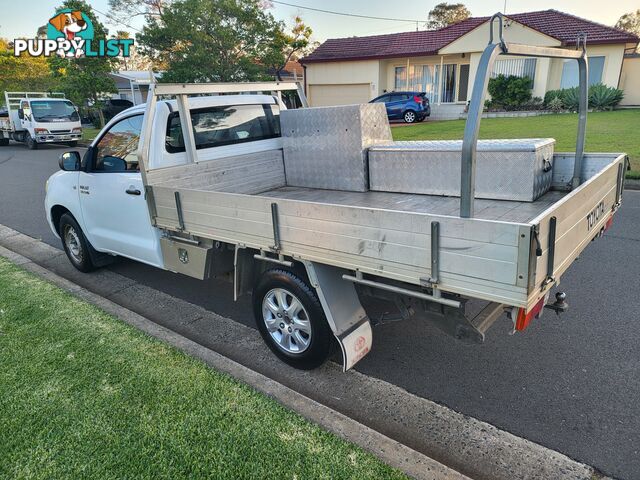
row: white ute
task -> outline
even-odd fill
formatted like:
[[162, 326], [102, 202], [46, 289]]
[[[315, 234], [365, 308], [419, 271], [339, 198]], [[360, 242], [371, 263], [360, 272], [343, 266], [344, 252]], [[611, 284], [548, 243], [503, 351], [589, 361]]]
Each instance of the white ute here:
[[81, 122], [76, 106], [61, 93], [41, 92], [13, 92], [5, 91], [6, 114], [0, 114], [0, 146], [6, 146], [12, 140], [26, 144], [29, 149], [36, 149], [41, 143], [62, 143], [74, 147], [82, 136]]
[[[491, 42], [479, 64], [466, 131], [457, 159], [462, 161], [462, 170], [455, 169], [461, 195], [447, 196], [413, 191], [438, 185], [415, 185], [417, 176], [404, 183], [402, 192], [384, 191], [385, 178], [368, 181], [376, 167], [368, 156], [371, 128], [385, 135], [389, 127], [381, 105], [284, 110], [281, 100], [283, 90], [297, 90], [303, 105], [307, 103], [297, 84], [158, 84], [151, 87], [147, 104], [124, 111], [110, 121], [82, 157], [77, 151], [62, 154], [59, 171], [48, 180], [46, 212], [52, 230], [60, 236], [70, 262], [83, 273], [106, 264], [118, 255], [201, 279], [217, 276], [233, 279], [236, 297], [251, 292], [256, 324], [269, 347], [280, 359], [298, 368], [313, 368], [325, 362], [337, 342], [342, 352], [345, 371], [370, 351], [372, 344], [371, 320], [361, 303], [362, 296], [374, 296], [395, 302], [401, 319], [417, 313], [459, 339], [482, 343], [486, 331], [505, 311], [513, 321], [515, 330], [522, 330], [547, 307], [559, 313], [568, 307], [563, 293], [548, 301], [549, 293], [582, 250], [608, 227], [621, 202], [627, 156], [621, 153], [583, 154], [586, 113], [586, 75], [582, 79], [582, 102], [577, 148], [575, 153], [550, 153], [538, 167], [548, 182], [544, 190], [525, 200], [475, 198], [477, 156], [479, 185], [483, 180], [483, 162], [491, 160], [493, 153], [475, 149], [489, 71], [497, 54], [574, 58], [586, 74], [586, 53], [582, 50], [551, 49]], [[389, 155], [408, 152], [437, 178], [438, 152], [431, 147], [400, 144], [387, 150], [379, 147], [375, 162], [394, 161]], [[373, 122], [359, 121], [356, 115], [346, 127], [339, 114], [372, 108]], [[482, 301], [480, 312], [470, 316], [465, 303], [472, 298]], [[523, 168], [513, 154], [502, 170]], [[317, 168], [324, 161], [339, 168]], [[314, 123], [323, 116], [336, 121]], [[347, 177], [347, 170], [355, 165], [354, 175]], [[328, 182], [319, 187], [300, 185]], [[271, 92], [264, 95], [240, 92]]]

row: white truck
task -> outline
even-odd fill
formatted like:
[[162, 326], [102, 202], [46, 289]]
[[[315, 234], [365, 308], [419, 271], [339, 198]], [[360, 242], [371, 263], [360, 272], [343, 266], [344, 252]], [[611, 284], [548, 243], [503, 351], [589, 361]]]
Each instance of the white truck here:
[[[313, 368], [326, 361], [336, 343], [342, 352], [345, 371], [371, 351], [372, 323], [360, 300], [366, 295], [394, 301], [401, 319], [417, 312], [460, 340], [483, 342], [486, 330], [505, 312], [513, 321], [515, 330], [522, 330], [547, 307], [559, 313], [568, 308], [563, 292], [548, 302], [549, 292], [585, 247], [608, 227], [622, 200], [624, 173], [628, 160], [624, 153], [583, 153], [586, 112], [586, 51], [555, 49], [500, 43], [489, 44], [479, 64], [464, 140], [456, 159], [462, 159], [462, 168], [456, 170], [460, 187], [456, 196], [411, 191], [418, 178], [433, 182], [451, 162], [438, 166], [441, 153], [426, 152], [423, 145], [396, 145], [383, 142], [376, 155], [388, 148], [393, 156], [399, 150], [427, 163], [409, 172], [409, 191], [384, 192], [384, 171], [373, 164], [373, 149], [360, 142], [373, 131], [385, 133], [390, 129], [383, 108], [378, 113], [376, 105], [285, 110], [279, 97], [283, 90], [300, 90], [296, 84], [158, 84], [151, 87], [146, 105], [132, 107], [113, 118], [83, 156], [73, 151], [60, 155], [60, 170], [47, 181], [46, 214], [53, 232], [60, 237], [66, 253], [73, 266], [86, 273], [118, 255], [197, 278], [224, 276], [234, 281], [235, 298], [251, 292], [256, 325], [267, 344], [280, 359], [298, 368]], [[550, 153], [535, 167], [549, 184], [538, 196], [524, 200], [506, 200], [495, 190], [498, 199], [474, 199], [475, 182], [484, 182], [482, 161], [491, 161], [494, 153], [475, 150], [489, 71], [497, 54], [575, 58], [580, 64], [582, 97], [576, 153]], [[488, 179], [507, 173], [522, 180], [520, 160], [508, 153], [506, 163]], [[339, 113], [371, 107], [374, 117], [345, 124]], [[479, 311], [471, 313], [466, 304], [471, 297], [483, 301]], [[394, 163], [392, 175], [403, 173], [403, 163]], [[315, 168], [323, 161], [333, 162], [338, 168]], [[297, 182], [323, 182], [320, 187], [302, 186]], [[240, 92], [268, 92], [272, 94], [244, 94]]]
[[37, 149], [39, 144], [46, 143], [61, 143], [72, 147], [76, 146], [82, 135], [81, 121], [76, 106], [61, 93], [53, 92], [13, 92], [5, 91], [5, 100], [6, 112], [0, 114], [0, 146], [6, 146], [12, 140], [26, 144], [29, 149]]

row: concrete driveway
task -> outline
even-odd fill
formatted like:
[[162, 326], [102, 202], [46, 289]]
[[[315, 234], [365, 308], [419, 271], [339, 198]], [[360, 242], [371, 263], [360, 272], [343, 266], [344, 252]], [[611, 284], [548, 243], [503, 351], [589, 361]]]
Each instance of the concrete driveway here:
[[[640, 478], [640, 350], [640, 324], [637, 320], [640, 309], [640, 192], [625, 191], [623, 207], [605, 237], [593, 243], [562, 279], [562, 289], [568, 293], [570, 311], [559, 318], [549, 311], [525, 332], [510, 336], [511, 324], [505, 319], [498, 321], [483, 346], [467, 346], [416, 320], [383, 325], [374, 329], [375, 348], [356, 368], [361, 372], [397, 385], [419, 396], [427, 398], [563, 453], [582, 462], [592, 465], [608, 475], [626, 479]], [[43, 210], [44, 182], [57, 168], [57, 156], [67, 148], [46, 146], [36, 152], [19, 145], [0, 147], [0, 223], [59, 247], [59, 242], [47, 227]], [[232, 303], [230, 286], [214, 281], [200, 282], [122, 259], [110, 268], [130, 278], [248, 325], [254, 325], [248, 302]]]

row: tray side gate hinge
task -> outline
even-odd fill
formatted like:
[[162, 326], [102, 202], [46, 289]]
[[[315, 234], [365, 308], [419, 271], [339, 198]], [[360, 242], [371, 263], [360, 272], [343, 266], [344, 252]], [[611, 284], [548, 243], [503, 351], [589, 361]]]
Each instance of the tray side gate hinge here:
[[555, 253], [556, 233], [557, 223], [557, 219], [555, 216], [551, 216], [549, 223], [548, 245], [547, 262], [547, 275], [545, 280], [542, 285], [543, 289], [551, 283], [555, 282], [555, 278], [553, 275], [554, 271]]
[[179, 227], [180, 230], [183, 231], [185, 230], [185, 225], [184, 221], [182, 208], [180, 194], [178, 191], [175, 191], [174, 194], [176, 208], [177, 212]]
[[274, 251], [279, 252], [281, 248], [280, 232], [279, 225], [278, 206], [275, 202], [271, 204], [271, 211], [273, 234], [274, 244], [272, 248]]

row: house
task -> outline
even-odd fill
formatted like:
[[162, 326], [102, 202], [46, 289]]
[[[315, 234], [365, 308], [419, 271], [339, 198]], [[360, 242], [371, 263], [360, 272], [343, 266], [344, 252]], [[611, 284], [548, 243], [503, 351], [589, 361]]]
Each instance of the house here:
[[[289, 60], [285, 65], [280, 71], [280, 77], [281, 81], [290, 82], [298, 82], [303, 83], [304, 79], [304, 70], [302, 65], [296, 60]], [[273, 76], [275, 80], [278, 80], [277, 75], [275, 69], [271, 69], [268, 73]]]
[[[110, 73], [109, 75], [114, 81], [118, 90], [117, 94], [113, 94], [111, 98], [118, 99], [130, 100], [135, 105], [146, 102], [147, 95], [151, 81], [151, 73], [148, 71], [140, 71], [126, 70]], [[162, 75], [159, 73], [153, 73], [156, 80]]]
[[[305, 68], [305, 87], [311, 106], [334, 105], [365, 102], [387, 91], [408, 90], [425, 91], [432, 105], [432, 118], [458, 118], [469, 98], [479, 59], [489, 39], [489, 17], [474, 17], [438, 30], [407, 32], [372, 36], [329, 39], [301, 61]], [[625, 64], [628, 60], [625, 55], [635, 50], [640, 39], [635, 35], [555, 10], [540, 11], [506, 15], [504, 23], [504, 37], [507, 42], [521, 43], [549, 47], [574, 47], [580, 33], [586, 34], [589, 60], [589, 80], [591, 84], [600, 82], [618, 88], [625, 71], [625, 83], [628, 98], [637, 98], [640, 90], [640, 71], [636, 66], [626, 75]], [[500, 73], [531, 77], [533, 81], [533, 95], [542, 98], [547, 90], [576, 86], [578, 82], [578, 69], [576, 60], [512, 57], [504, 55], [497, 58], [493, 75]]]

